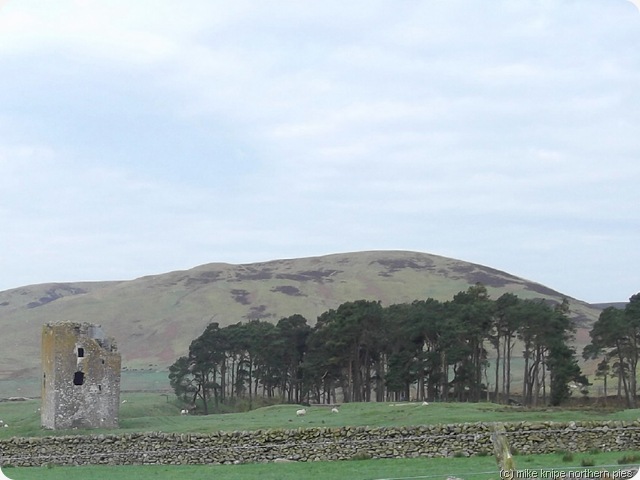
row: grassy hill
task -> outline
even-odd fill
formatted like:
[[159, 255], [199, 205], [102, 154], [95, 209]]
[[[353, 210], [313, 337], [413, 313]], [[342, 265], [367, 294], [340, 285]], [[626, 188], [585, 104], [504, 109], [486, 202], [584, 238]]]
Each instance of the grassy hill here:
[[[0, 292], [0, 327], [3, 333], [0, 337], [0, 380], [39, 377], [41, 325], [48, 322], [72, 321], [102, 324], [108, 335], [115, 337], [123, 357], [123, 365], [129, 368], [164, 368], [186, 353], [191, 340], [200, 335], [208, 323], [215, 321], [223, 326], [252, 319], [262, 319], [276, 322], [283, 317], [300, 312], [312, 325], [320, 314], [345, 302], [360, 299], [379, 300], [385, 305], [429, 298], [448, 301], [455, 294], [478, 282], [486, 285], [492, 298], [498, 298], [502, 293], [511, 292], [522, 298], [540, 298], [559, 302], [565, 295], [541, 285], [488, 267], [425, 253], [398, 251], [370, 251], [296, 259], [287, 259], [242, 265], [211, 263], [187, 270], [149, 276], [127, 281], [40, 284]], [[588, 341], [588, 328], [598, 317], [600, 310], [576, 299], [569, 299], [573, 316], [580, 328], [576, 342], [581, 345]]]

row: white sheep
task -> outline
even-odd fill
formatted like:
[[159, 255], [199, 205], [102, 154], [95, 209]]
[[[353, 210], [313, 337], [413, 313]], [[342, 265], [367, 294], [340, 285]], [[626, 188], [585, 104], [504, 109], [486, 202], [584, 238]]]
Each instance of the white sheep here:
[[182, 409], [180, 413], [182, 414], [180, 415], [187, 415], [189, 414], [189, 410], [185, 409]]
[[299, 416], [303, 416], [307, 414], [306, 409], [300, 409], [296, 411], [296, 415]]
[[423, 401], [422, 404], [422, 406], [428, 406], [429, 404], [427, 401]]
[[339, 411], [337, 407], [333, 407], [331, 410], [331, 413], [335, 414], [339, 413]]

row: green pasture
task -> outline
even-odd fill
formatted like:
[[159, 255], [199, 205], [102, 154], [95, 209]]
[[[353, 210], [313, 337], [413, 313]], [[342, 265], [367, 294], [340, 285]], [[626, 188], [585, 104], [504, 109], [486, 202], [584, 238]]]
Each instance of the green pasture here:
[[[403, 479], [443, 479], [452, 476], [468, 480], [499, 480], [499, 470], [493, 457], [455, 458], [378, 459], [331, 462], [267, 463], [262, 464], [181, 466], [114, 466], [5, 468], [3, 473], [13, 480], [97, 480], [119, 478], [130, 480], [170, 480], [177, 479], [200, 480], [210, 479], [223, 480], [297, 480], [301, 479], [328, 480], [346, 479], [354, 480]], [[621, 469], [637, 466], [638, 452], [617, 452], [576, 454], [567, 459], [564, 451], [555, 454], [528, 456], [516, 456], [516, 466], [522, 472], [536, 472], [537, 478], [561, 479], [558, 472], [571, 470], [610, 471], [613, 478], [630, 478], [621, 476]], [[628, 465], [617, 465], [626, 456], [632, 456], [636, 463]]]
[[[147, 368], [141, 369], [124, 369], [121, 373], [121, 387], [122, 391], [147, 391], [151, 392], [160, 391], [172, 392], [168, 378], [168, 372], [156, 366], [148, 366]], [[6, 379], [0, 380], [0, 398], [17, 397], [35, 397], [40, 396], [41, 392], [40, 374], [36, 377], [28, 377], [13, 379]]]
[[[640, 414], [639, 410], [594, 409], [531, 409], [486, 403], [432, 403], [426, 407], [419, 403], [357, 403], [340, 405], [339, 414], [332, 414], [329, 407], [311, 406], [304, 417], [296, 417], [297, 405], [273, 405], [241, 413], [183, 416], [179, 414], [181, 405], [173, 396], [159, 393], [125, 392], [121, 396], [120, 428], [116, 430], [71, 431], [56, 431], [56, 435], [102, 433], [119, 433], [153, 431], [206, 433], [220, 430], [224, 431], [348, 426], [391, 426], [475, 422], [614, 420], [635, 420]], [[4, 473], [11, 479], [45, 479], [49, 480], [104, 479], [117, 477], [125, 479], [245, 479], [354, 479], [445, 478], [450, 475], [472, 480], [498, 479], [498, 469], [492, 456], [482, 457], [434, 459], [382, 459], [333, 462], [314, 462], [203, 466], [114, 466], [5, 468]], [[51, 435], [40, 428], [39, 400], [0, 402], [0, 418], [10, 426], [0, 429], [0, 438]], [[515, 457], [519, 469], [579, 468], [586, 459], [594, 468], [612, 464], [614, 469], [624, 453], [593, 453], [577, 454], [568, 461], [562, 454]]]
[[[155, 431], [183, 433], [204, 433], [216, 431], [241, 431], [246, 430], [354, 426], [401, 426], [476, 422], [563, 421], [596, 420], [636, 420], [640, 415], [640, 410], [606, 409], [602, 408], [578, 409], [543, 408], [537, 409], [504, 406], [491, 403], [432, 403], [426, 407], [419, 403], [354, 403], [341, 405], [339, 414], [332, 414], [330, 407], [318, 406], [307, 407], [307, 414], [303, 417], [296, 417], [297, 405], [274, 405], [240, 413], [180, 416], [181, 404], [170, 394], [139, 392], [141, 393], [122, 393], [120, 409], [120, 428], [115, 430], [93, 430], [92, 433], [125, 433]], [[0, 429], [0, 438], [52, 435], [53, 432], [40, 429], [40, 403], [37, 399], [17, 402], [0, 402], [0, 419], [10, 426]], [[56, 431], [56, 435], [79, 434], [77, 430]]]

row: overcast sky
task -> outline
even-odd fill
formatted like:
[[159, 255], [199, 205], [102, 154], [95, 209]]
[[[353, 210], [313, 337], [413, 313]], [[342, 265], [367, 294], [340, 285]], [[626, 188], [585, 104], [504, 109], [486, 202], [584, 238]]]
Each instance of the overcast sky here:
[[640, 289], [640, 11], [628, 0], [368, 0], [364, 1], [212, 0], [7, 0], [0, 6], [0, 290], [44, 282], [128, 279], [216, 262], [245, 263], [364, 250], [411, 250], [447, 256], [500, 269], [589, 302], [624, 301]]

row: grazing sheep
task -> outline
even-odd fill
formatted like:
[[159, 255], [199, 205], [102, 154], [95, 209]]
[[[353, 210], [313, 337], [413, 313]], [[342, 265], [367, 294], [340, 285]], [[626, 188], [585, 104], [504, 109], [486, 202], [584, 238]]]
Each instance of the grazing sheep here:
[[296, 411], [296, 415], [298, 416], [302, 416], [306, 415], [306, 409], [300, 409]]
[[423, 401], [422, 404], [423, 406], [427, 406], [430, 404], [426, 401]]
[[338, 414], [336, 413], [340, 413], [339, 412], [338, 408], [334, 407], [331, 409], [331, 413]]
[[180, 415], [187, 415], [189, 414], [189, 410], [187, 409], [182, 409], [180, 413], [182, 414]]

